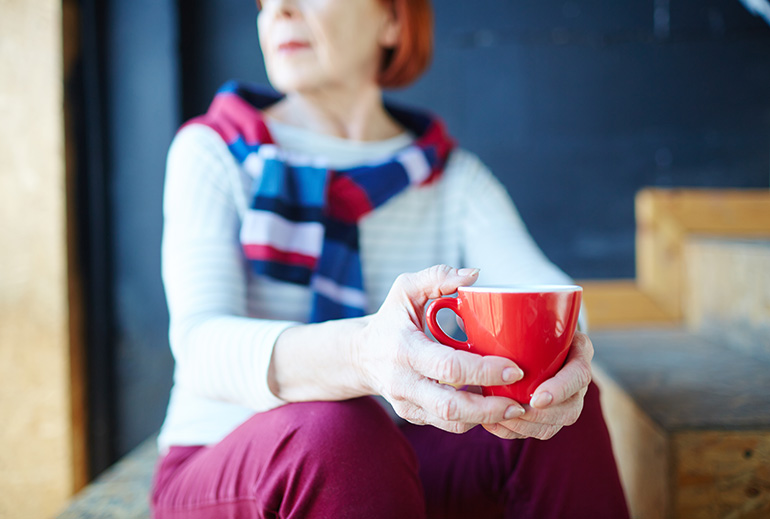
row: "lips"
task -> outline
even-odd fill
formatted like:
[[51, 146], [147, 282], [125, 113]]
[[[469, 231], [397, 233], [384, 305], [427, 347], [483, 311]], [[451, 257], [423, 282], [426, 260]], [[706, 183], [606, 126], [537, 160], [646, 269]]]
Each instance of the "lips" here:
[[282, 43], [278, 45], [278, 52], [294, 52], [310, 48], [309, 43], [305, 41], [293, 40]]

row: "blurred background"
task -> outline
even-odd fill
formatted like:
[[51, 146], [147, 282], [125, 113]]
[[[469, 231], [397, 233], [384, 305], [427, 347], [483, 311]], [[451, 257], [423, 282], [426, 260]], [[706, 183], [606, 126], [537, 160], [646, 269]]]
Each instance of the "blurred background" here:
[[[0, 306], [0, 407], [7, 421], [0, 466], [0, 517], [16, 517], [14, 497], [50, 483], [50, 500], [34, 505], [48, 510], [156, 431], [162, 422], [171, 381], [172, 362], [167, 341], [168, 316], [160, 278], [161, 205], [165, 154], [180, 123], [204, 111], [219, 85], [233, 78], [267, 84], [257, 40], [254, 3], [244, 0], [39, 0], [3, 0], [0, 4], [0, 203]], [[431, 69], [416, 85], [387, 97], [439, 113], [462, 145], [477, 154], [505, 184], [533, 236], [550, 259], [575, 278], [597, 280], [633, 279], [636, 272], [634, 196], [644, 187], [768, 188], [770, 180], [770, 24], [770, 8], [765, 0], [476, 0], [435, 0], [436, 50]]]

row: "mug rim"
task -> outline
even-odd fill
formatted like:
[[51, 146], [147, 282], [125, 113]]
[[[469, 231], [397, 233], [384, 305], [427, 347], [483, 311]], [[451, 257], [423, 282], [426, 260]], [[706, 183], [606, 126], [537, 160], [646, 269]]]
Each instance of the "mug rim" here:
[[528, 294], [545, 293], [568, 292], [582, 292], [584, 288], [578, 285], [554, 284], [512, 284], [510, 285], [493, 285], [465, 286], [459, 287], [457, 291], [476, 292], [499, 293], [517, 293]]

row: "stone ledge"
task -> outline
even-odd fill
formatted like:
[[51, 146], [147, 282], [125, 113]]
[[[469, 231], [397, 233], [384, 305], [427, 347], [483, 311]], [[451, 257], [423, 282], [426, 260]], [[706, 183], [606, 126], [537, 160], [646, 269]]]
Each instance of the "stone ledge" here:
[[144, 519], [149, 517], [149, 495], [153, 473], [158, 455], [156, 435], [146, 440], [79, 493], [71, 500], [69, 506], [58, 515], [56, 519], [87, 519], [92, 518], [109, 519]]

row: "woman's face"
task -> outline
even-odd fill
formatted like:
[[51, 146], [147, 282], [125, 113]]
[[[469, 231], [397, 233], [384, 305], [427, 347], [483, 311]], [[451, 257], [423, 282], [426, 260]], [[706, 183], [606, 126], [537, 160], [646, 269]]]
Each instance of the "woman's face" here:
[[398, 27], [392, 15], [379, 0], [261, 0], [262, 7], [257, 18], [259, 37], [269, 80], [276, 89], [283, 92], [311, 91], [325, 88], [370, 83], [375, 83], [383, 48], [395, 46], [398, 38]]

